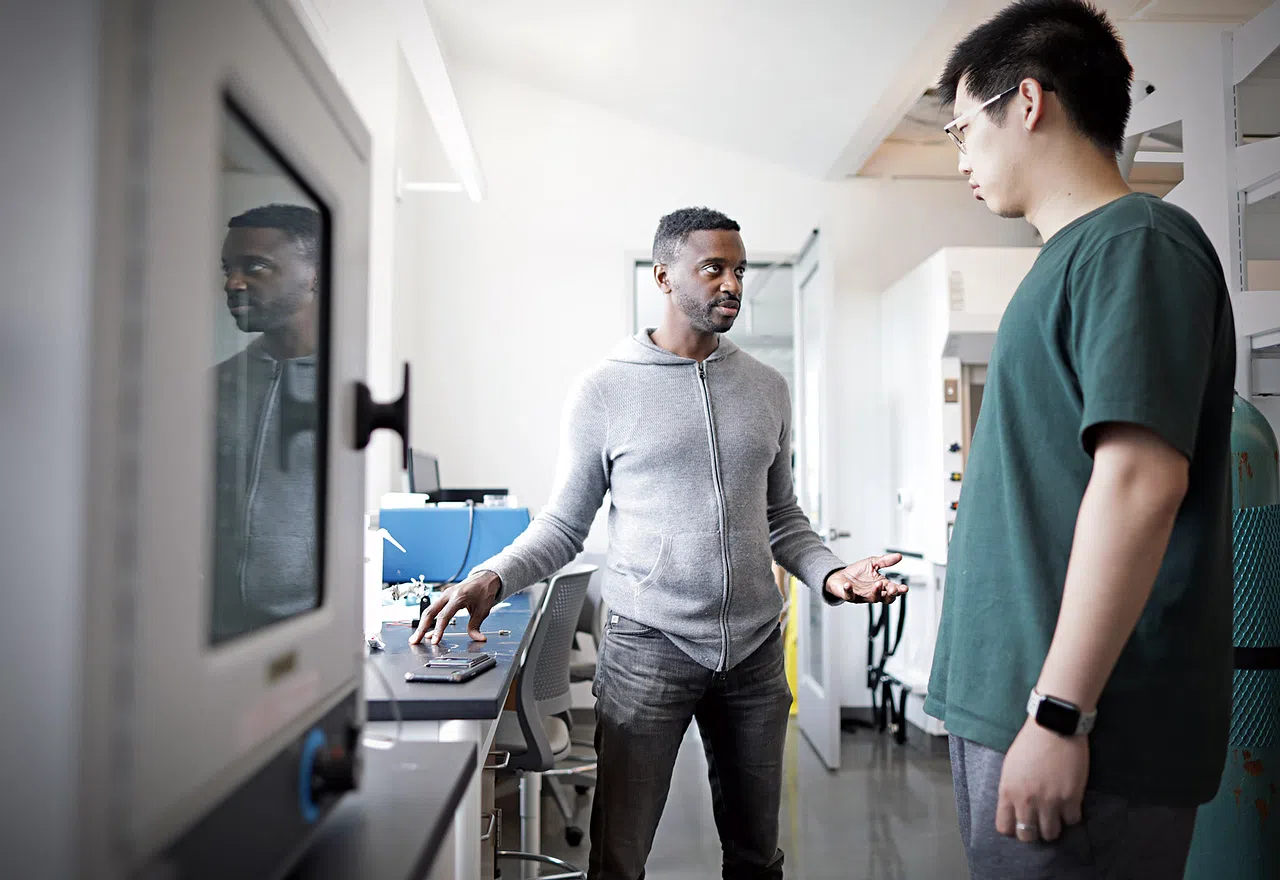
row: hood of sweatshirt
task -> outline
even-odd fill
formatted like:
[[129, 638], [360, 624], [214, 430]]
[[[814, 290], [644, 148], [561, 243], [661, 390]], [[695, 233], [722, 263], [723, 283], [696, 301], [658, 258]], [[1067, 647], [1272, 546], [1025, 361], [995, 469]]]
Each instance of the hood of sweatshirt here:
[[[687, 366], [697, 362], [693, 359], [682, 357], [666, 350], [655, 344], [650, 335], [654, 330], [650, 328], [641, 331], [634, 336], [620, 342], [607, 359], [615, 362], [648, 365], [669, 366]], [[739, 346], [726, 336], [720, 334], [718, 348], [706, 360], [711, 361], [722, 360], [740, 350]]]

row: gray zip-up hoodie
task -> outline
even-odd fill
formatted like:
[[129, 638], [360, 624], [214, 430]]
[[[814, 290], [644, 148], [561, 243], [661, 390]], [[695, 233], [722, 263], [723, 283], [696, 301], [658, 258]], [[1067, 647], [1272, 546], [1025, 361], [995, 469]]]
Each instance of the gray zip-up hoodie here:
[[772, 558], [820, 594], [828, 574], [844, 566], [813, 531], [795, 498], [790, 451], [791, 401], [783, 375], [744, 352], [726, 336], [704, 364], [680, 357], [654, 345], [647, 330], [623, 342], [607, 360], [587, 374], [570, 396], [563, 421], [557, 477], [551, 499], [527, 530], [507, 550], [476, 568], [500, 575], [504, 596], [525, 588], [569, 563], [580, 552], [606, 492], [610, 493], [608, 558], [601, 594], [612, 611], [663, 633], [700, 665], [719, 672], [733, 667], [753, 653], [777, 626], [783, 601], [770, 572]]
[[[217, 440], [215, 477], [214, 612], [215, 640], [312, 608], [317, 603], [315, 402], [317, 364], [314, 355], [280, 362], [268, 354], [260, 338], [215, 368]], [[287, 463], [283, 461], [280, 448], [282, 375], [288, 370], [290, 396], [311, 405], [295, 407]]]

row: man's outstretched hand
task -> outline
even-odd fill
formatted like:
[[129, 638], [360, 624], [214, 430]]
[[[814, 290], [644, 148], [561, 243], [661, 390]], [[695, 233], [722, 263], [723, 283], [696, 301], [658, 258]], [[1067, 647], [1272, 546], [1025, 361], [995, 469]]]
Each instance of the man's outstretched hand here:
[[829, 575], [824, 586], [825, 591], [837, 598], [851, 602], [865, 603], [882, 602], [886, 604], [892, 603], [896, 597], [907, 592], [907, 586], [890, 580], [881, 574], [880, 570], [897, 564], [904, 558], [896, 552], [863, 559]]
[[409, 640], [411, 645], [420, 643], [430, 629], [430, 642], [433, 646], [440, 643], [450, 622], [460, 610], [465, 608], [469, 613], [469, 637], [474, 641], [487, 641], [486, 636], [481, 631], [482, 624], [489, 615], [503, 586], [497, 574], [488, 571], [478, 573], [437, 597], [422, 616], [416, 630]]

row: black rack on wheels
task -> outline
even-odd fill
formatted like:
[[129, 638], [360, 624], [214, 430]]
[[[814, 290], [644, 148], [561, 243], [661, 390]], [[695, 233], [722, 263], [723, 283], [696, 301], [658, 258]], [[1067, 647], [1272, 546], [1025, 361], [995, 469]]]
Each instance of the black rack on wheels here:
[[[891, 632], [890, 617], [894, 605], [872, 604], [868, 606], [867, 685], [871, 693], [873, 725], [880, 733], [890, 730], [896, 743], [906, 743], [907, 731], [905, 707], [910, 688], [885, 670], [886, 661], [897, 651], [903, 636], [907, 610], [907, 594], [902, 594], [894, 604], [899, 608], [896, 630]], [[906, 576], [887, 572], [885, 576], [902, 584], [907, 582]], [[883, 638], [877, 659], [877, 638]]]

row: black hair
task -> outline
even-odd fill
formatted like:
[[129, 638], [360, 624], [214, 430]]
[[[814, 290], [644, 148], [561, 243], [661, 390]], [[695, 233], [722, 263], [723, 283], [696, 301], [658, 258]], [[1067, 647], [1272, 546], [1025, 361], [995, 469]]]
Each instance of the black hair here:
[[[1117, 153], [1122, 150], [1132, 101], [1130, 93], [1133, 72], [1118, 34], [1107, 16], [1086, 0], [1019, 0], [973, 31], [952, 52], [939, 84], [939, 96], [945, 106], [954, 103], [962, 77], [971, 96], [984, 101], [1015, 87], [1026, 78], [1036, 79], [1046, 91], [1055, 92], [1073, 126], [1100, 148]], [[1002, 120], [1008, 99], [987, 108], [993, 119]]]
[[678, 258], [691, 233], [698, 231], [715, 230], [740, 231], [740, 225], [721, 212], [704, 207], [691, 207], [675, 211], [661, 218], [654, 238], [652, 256], [655, 263], [670, 264]]
[[320, 214], [315, 209], [299, 205], [277, 203], [253, 208], [232, 218], [228, 223], [228, 228], [255, 228], [280, 230], [299, 245], [305, 257], [314, 264], [319, 260], [321, 224]]

